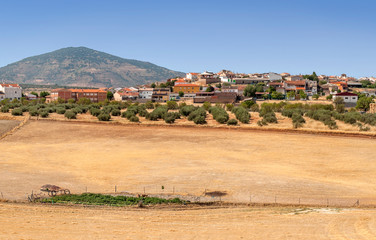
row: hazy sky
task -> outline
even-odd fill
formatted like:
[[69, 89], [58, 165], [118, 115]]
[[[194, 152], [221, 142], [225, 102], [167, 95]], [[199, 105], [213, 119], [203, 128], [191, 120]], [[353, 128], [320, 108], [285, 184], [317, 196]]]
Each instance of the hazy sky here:
[[228, 69], [238, 72], [281, 72], [300, 73], [337, 74], [346, 73], [351, 76], [376, 76], [376, 1], [372, 0], [252, 0], [204, 1], [136, 0], [110, 1], [56, 0], [34, 1], [0, 0], [0, 67], [27, 57], [71, 46], [84, 46], [126, 58], [148, 61], [171, 69], [185, 72], [218, 71], [222, 69]]

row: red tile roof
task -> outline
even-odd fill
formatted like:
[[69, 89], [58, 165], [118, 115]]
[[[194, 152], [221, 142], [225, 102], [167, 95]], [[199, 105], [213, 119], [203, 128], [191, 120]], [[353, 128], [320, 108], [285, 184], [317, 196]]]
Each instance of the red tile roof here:
[[343, 92], [335, 94], [335, 96], [359, 96], [357, 94], [346, 92]]
[[0, 84], [2, 87], [21, 87], [17, 84]]
[[175, 87], [199, 87], [199, 85], [193, 84], [179, 84], [177, 85], [173, 86]]

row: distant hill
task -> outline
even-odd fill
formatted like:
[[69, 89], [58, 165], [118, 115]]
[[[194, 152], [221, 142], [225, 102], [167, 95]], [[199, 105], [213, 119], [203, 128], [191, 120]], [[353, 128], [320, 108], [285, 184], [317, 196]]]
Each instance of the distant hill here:
[[149, 83], [156, 81], [164, 81], [170, 78], [186, 75], [184, 73], [170, 70], [148, 62], [126, 59], [84, 47], [68, 47], [48, 53], [27, 58], [0, 68], [0, 81], [28, 84], [53, 84], [69, 86], [98, 87], [108, 87], [112, 86], [117, 87], [131, 86]]

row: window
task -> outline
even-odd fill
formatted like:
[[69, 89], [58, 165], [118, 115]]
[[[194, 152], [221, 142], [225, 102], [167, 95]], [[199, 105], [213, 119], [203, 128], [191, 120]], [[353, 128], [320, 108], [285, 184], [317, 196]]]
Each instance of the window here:
[[348, 100], [348, 97], [345, 97], [346, 100]]

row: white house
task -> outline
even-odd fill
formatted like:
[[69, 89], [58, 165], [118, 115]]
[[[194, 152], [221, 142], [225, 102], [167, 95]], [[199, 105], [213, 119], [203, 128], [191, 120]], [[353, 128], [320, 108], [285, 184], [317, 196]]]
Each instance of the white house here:
[[11, 100], [16, 99], [20, 100], [22, 96], [22, 88], [17, 84], [0, 84], [0, 92], [4, 93], [4, 99], [9, 99]]
[[271, 72], [269, 73], [268, 74], [269, 80], [272, 81], [280, 81], [282, 80], [282, 76], [281, 75], [276, 73]]
[[153, 94], [153, 88], [140, 88], [139, 91], [139, 98], [142, 99], [151, 99]]
[[187, 73], [186, 75], [186, 79], [193, 81], [196, 81], [198, 77], [198, 73]]
[[342, 98], [344, 102], [346, 107], [351, 107], [355, 106], [358, 100], [358, 95], [353, 93], [346, 92], [342, 92], [333, 95], [333, 101], [337, 98]]

